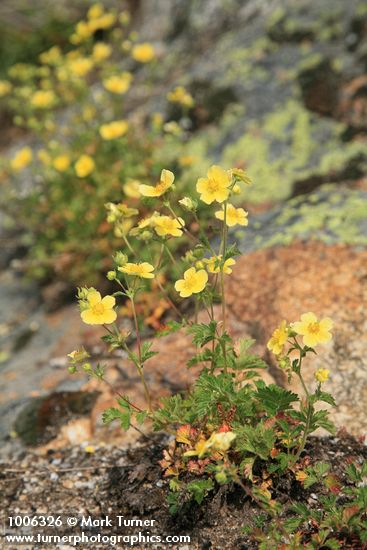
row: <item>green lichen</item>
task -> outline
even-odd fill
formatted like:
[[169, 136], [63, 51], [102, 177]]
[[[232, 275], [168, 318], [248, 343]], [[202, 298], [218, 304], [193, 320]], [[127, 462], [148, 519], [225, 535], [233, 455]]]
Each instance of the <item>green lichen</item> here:
[[272, 219], [270, 229], [268, 223], [269, 217], [261, 215], [252, 223], [252, 227], [240, 236], [243, 250], [263, 248], [279, 245], [285, 246], [298, 239], [311, 240], [318, 240], [329, 244], [336, 243], [343, 243], [355, 246], [367, 246], [367, 192], [345, 188], [341, 188], [336, 184], [328, 184], [306, 197], [297, 197], [287, 202]]

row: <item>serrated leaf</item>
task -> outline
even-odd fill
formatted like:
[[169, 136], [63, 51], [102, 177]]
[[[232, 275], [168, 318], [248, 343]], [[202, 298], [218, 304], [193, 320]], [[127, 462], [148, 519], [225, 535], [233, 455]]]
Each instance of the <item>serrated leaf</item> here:
[[145, 420], [147, 417], [148, 413], [145, 411], [140, 411], [142, 412], [137, 412], [135, 415], [136, 421], [137, 421], [139, 425], [143, 424]]
[[192, 325], [188, 328], [188, 333], [193, 335], [193, 342], [196, 346], [201, 347], [210, 342], [216, 338], [217, 321], [211, 321], [207, 324], [203, 323], [196, 323]]
[[298, 396], [292, 392], [274, 384], [269, 385], [264, 387], [258, 387], [257, 394], [255, 394], [262, 406], [269, 416], [275, 416], [278, 412], [286, 410], [290, 408], [291, 403], [295, 402], [299, 400]]
[[202, 479], [204, 480], [199, 480], [191, 482], [187, 485], [187, 489], [189, 493], [193, 496], [196, 502], [200, 505], [209, 491], [210, 491], [214, 488], [214, 484], [212, 480], [208, 479]]
[[151, 358], [158, 354], [158, 352], [152, 351], [150, 349], [153, 343], [151, 342], [144, 342], [141, 347], [141, 362], [144, 363]]

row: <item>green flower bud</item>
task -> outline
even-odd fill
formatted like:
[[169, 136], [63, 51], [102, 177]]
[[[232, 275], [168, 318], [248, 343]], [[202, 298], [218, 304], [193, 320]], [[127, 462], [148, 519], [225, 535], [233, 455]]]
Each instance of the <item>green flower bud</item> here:
[[106, 276], [108, 280], [112, 281], [116, 279], [116, 275], [117, 275], [115, 270], [111, 270], [110, 272], [109, 270]]
[[226, 473], [224, 471], [220, 471], [216, 473], [215, 478], [217, 482], [221, 485], [225, 484], [228, 481]]
[[128, 256], [122, 252], [120, 251], [118, 251], [113, 257], [114, 262], [118, 265], [116, 266], [123, 267], [128, 261]]

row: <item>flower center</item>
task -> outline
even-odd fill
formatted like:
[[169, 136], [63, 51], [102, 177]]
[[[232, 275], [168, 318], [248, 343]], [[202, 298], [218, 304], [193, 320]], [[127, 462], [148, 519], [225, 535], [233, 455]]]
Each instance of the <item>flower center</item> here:
[[315, 334], [319, 332], [319, 323], [317, 322], [312, 322], [314, 323], [309, 323], [308, 327], [308, 331], [311, 333]]
[[97, 315], [101, 315], [103, 314], [105, 310], [103, 304], [101, 303], [96, 303], [92, 308], [93, 313]]
[[192, 289], [190, 288], [196, 284], [196, 279], [195, 275], [192, 275], [185, 279], [185, 287], [188, 289]]
[[208, 188], [209, 192], [214, 193], [218, 191], [219, 189], [219, 185], [217, 181], [209, 178], [208, 181]]
[[158, 193], [162, 193], [166, 190], [166, 186], [165, 183], [161, 182], [156, 185], [156, 190]]

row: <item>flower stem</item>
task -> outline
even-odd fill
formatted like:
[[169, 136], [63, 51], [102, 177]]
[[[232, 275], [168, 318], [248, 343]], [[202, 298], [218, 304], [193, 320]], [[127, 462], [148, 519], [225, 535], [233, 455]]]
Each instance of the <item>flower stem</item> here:
[[[224, 206], [224, 215], [222, 233], [221, 251], [222, 255], [222, 262], [220, 272], [221, 301], [222, 303], [222, 335], [224, 335], [226, 328], [226, 299], [225, 295], [224, 272], [224, 266], [225, 258], [227, 247], [227, 226], [226, 222], [227, 214], [227, 201], [225, 201]], [[227, 372], [227, 361], [226, 344], [224, 340], [221, 345], [222, 347], [224, 363], [224, 372]]]
[[134, 299], [133, 294], [130, 298], [131, 302], [136, 334], [137, 341], [138, 353], [139, 362], [135, 363], [140, 378], [143, 385], [146, 398], [148, 405], [148, 409], [150, 413], [152, 410], [152, 406], [151, 397], [144, 375], [142, 365], [141, 339], [138, 321], [136, 311]]

